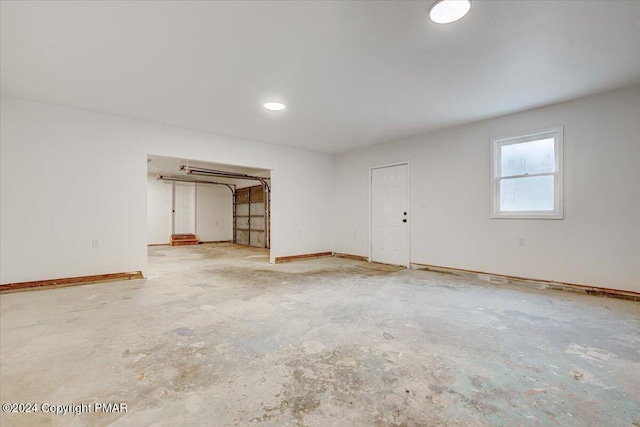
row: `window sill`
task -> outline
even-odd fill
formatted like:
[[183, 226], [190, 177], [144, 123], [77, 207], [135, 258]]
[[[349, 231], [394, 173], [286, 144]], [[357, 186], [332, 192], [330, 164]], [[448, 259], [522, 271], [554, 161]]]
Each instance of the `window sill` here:
[[541, 219], [560, 220], [564, 219], [563, 214], [555, 212], [550, 213], [517, 212], [519, 213], [495, 213], [491, 215], [491, 219]]

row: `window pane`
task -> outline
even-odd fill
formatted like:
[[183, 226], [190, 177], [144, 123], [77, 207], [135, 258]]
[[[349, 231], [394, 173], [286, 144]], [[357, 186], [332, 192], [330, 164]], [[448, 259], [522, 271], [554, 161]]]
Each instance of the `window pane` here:
[[555, 172], [554, 145], [554, 138], [547, 138], [534, 141], [505, 145], [501, 146], [501, 177], [508, 176], [552, 172]]
[[526, 177], [500, 180], [500, 211], [554, 211], [554, 176], [537, 176], [535, 177]]

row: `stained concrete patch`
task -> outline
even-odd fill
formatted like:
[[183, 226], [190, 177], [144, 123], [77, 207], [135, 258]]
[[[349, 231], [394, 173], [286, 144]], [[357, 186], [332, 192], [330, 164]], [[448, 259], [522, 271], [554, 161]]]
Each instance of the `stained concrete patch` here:
[[572, 342], [564, 352], [570, 354], [578, 355], [583, 358], [591, 360], [601, 360], [606, 361], [613, 357], [617, 356], [606, 350], [596, 348], [588, 347], [583, 347], [578, 345]]
[[171, 332], [183, 337], [193, 336], [194, 335], [194, 331], [188, 328], [184, 327], [180, 327], [180, 328], [173, 329]]

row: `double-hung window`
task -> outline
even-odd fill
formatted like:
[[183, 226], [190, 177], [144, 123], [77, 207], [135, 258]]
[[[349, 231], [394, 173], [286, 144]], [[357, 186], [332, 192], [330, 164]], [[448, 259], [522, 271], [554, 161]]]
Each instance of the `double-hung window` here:
[[492, 156], [492, 218], [563, 219], [562, 178], [562, 156], [563, 130], [562, 125], [550, 128], [491, 140]]

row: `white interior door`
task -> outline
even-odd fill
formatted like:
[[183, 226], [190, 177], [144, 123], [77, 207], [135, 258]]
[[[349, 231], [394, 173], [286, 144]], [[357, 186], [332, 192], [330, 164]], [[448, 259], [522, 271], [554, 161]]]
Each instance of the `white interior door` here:
[[393, 166], [376, 168], [371, 170], [371, 261], [405, 266], [409, 266], [409, 256], [408, 167], [407, 163]]
[[195, 234], [195, 200], [196, 196], [195, 191], [195, 184], [174, 182], [173, 213], [173, 234]]

